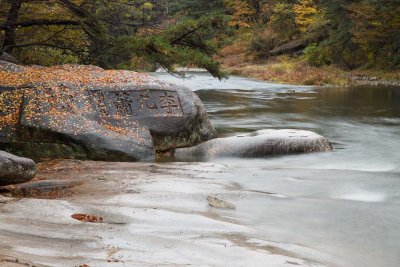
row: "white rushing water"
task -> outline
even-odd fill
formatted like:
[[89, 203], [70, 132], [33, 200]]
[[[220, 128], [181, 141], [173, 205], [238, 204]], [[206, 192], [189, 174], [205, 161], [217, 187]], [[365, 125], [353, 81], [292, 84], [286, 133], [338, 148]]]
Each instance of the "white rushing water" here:
[[334, 148], [334, 152], [302, 155], [295, 155], [261, 159], [217, 159], [212, 162], [225, 165], [229, 171], [220, 175], [219, 179], [238, 184], [246, 190], [259, 193], [260, 197], [249, 198], [239, 202], [234, 215], [258, 229], [261, 238], [274, 242], [297, 245], [321, 252], [325, 256], [310, 255], [316, 259], [333, 266], [398, 267], [400, 263], [400, 88], [372, 87], [344, 88], [315, 88], [273, 84], [237, 77], [219, 81], [203, 73], [192, 73], [192, 78], [183, 80], [164, 73], [156, 73], [156, 78], [186, 86], [196, 91], [208, 109], [210, 118], [222, 137], [267, 128], [290, 128], [311, 130], [330, 138]]

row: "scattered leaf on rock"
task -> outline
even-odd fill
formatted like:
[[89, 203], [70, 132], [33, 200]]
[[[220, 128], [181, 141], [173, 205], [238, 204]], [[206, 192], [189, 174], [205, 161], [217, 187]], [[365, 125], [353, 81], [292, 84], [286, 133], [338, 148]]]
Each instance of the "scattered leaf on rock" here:
[[76, 220], [78, 220], [84, 222], [98, 223], [102, 223], [103, 222], [103, 218], [102, 217], [98, 217], [93, 215], [83, 214], [75, 214], [71, 215], [71, 217]]

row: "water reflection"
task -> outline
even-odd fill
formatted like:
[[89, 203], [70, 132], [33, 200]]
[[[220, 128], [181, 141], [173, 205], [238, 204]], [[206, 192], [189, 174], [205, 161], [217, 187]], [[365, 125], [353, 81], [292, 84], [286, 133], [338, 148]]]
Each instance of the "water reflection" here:
[[[210, 116], [213, 120], [217, 129], [222, 135], [233, 134], [240, 124], [240, 129], [247, 129], [251, 131], [263, 128], [278, 128], [290, 126], [296, 128], [305, 128], [319, 130], [318, 124], [323, 123], [328, 119], [348, 121], [356, 120], [360, 122], [389, 124], [395, 125], [399, 122], [400, 114], [400, 89], [396, 88], [356, 87], [358, 88], [320, 88], [310, 92], [284, 93], [270, 89], [248, 90], [200, 90], [196, 92], [206, 105]], [[230, 122], [225, 122], [228, 117]]]

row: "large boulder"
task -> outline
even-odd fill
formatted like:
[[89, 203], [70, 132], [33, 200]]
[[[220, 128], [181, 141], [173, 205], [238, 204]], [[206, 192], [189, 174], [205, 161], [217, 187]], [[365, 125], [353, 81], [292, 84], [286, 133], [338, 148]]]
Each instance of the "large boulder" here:
[[17, 152], [21, 155], [32, 157], [52, 157], [123, 161], [150, 159], [154, 158], [157, 152], [172, 150], [176, 148], [192, 146], [213, 138], [217, 135], [209, 121], [204, 106], [196, 95], [189, 89], [157, 81], [146, 75], [128, 71], [108, 71], [92, 66], [67, 65], [55, 67], [22, 67], [8, 63], [0, 65], [0, 149]]
[[34, 161], [29, 159], [16, 156], [0, 150], [0, 186], [1, 186], [26, 182], [34, 178], [35, 174], [35, 165]]
[[290, 129], [276, 130], [262, 130], [247, 134], [224, 138], [219, 138], [208, 141], [196, 146], [188, 148], [180, 148], [175, 151], [175, 158], [179, 160], [199, 160], [220, 157], [262, 157], [276, 155], [328, 151], [332, 150], [330, 142], [324, 137], [313, 132], [301, 130], [294, 130]]

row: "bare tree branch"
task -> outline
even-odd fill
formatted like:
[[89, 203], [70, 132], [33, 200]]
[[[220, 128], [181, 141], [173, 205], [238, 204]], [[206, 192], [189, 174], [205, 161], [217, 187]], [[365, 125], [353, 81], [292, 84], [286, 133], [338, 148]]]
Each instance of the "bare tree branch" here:
[[66, 20], [59, 20], [39, 19], [35, 19], [33, 20], [25, 21], [13, 23], [9, 24], [7, 23], [0, 25], [0, 30], [12, 29], [24, 27], [38, 26], [47, 25], [45, 26], [56, 25], [78, 25], [82, 24], [78, 21]]

